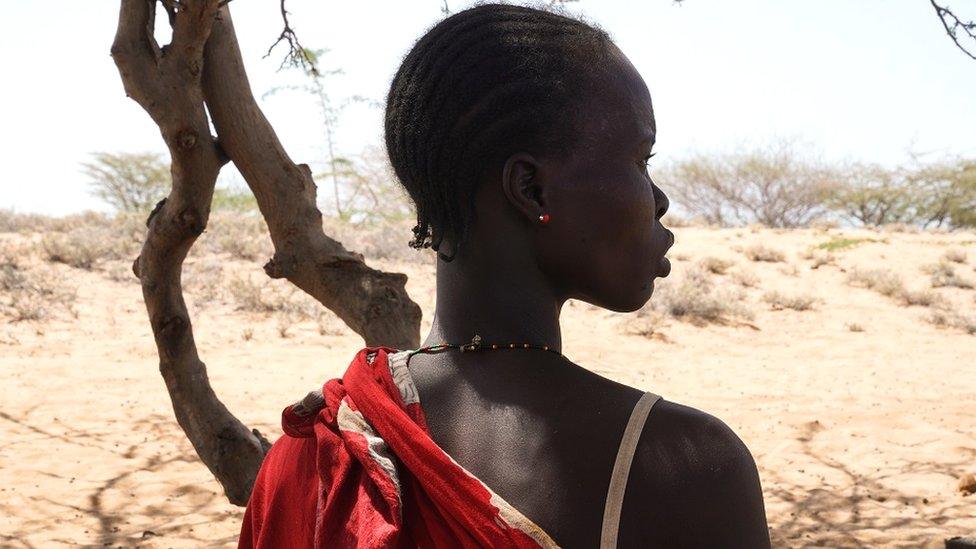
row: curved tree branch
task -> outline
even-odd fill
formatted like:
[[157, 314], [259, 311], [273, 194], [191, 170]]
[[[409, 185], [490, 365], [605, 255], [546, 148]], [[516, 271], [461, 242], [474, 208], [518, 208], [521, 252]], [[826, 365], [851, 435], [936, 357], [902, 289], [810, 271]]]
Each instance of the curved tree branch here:
[[316, 187], [307, 164], [296, 165], [287, 154], [252, 95], [228, 7], [223, 6], [206, 44], [203, 77], [203, 90], [208, 108], [223, 149], [241, 172], [256, 197], [260, 210], [266, 221], [276, 250], [274, 256], [265, 266], [266, 273], [273, 278], [286, 278], [334, 312], [371, 346], [382, 345], [400, 348], [413, 348], [419, 344], [420, 309], [405, 292], [406, 274], [381, 272], [365, 265], [362, 255], [346, 250], [341, 244], [323, 233], [321, 214], [316, 205]]
[[[971, 21], [965, 22], [961, 20], [950, 10], [948, 6], [941, 6], [934, 0], [929, 0], [939, 18], [946, 32], [960, 50], [972, 59], [976, 60], [976, 31], [976, 21]], [[960, 30], [969, 40], [974, 43], [967, 48], [960, 41], [958, 34]], [[974, 48], [971, 52], [970, 48]]]
[[[252, 96], [225, 0], [160, 0], [173, 27], [173, 42], [161, 48], [154, 39], [156, 0], [121, 0], [119, 23], [111, 51], [127, 95], [140, 104], [158, 126], [171, 155], [172, 191], [149, 213], [147, 239], [132, 267], [141, 284], [160, 360], [160, 367], [178, 422], [199, 455], [223, 487], [230, 503], [245, 505], [269, 443], [256, 430], [250, 431], [224, 407], [209, 385], [206, 368], [198, 355], [181, 286], [182, 263], [194, 242], [207, 225], [217, 175], [224, 164], [233, 159], [251, 187], [269, 227], [276, 253], [264, 268], [270, 277], [286, 278], [334, 311], [371, 346], [417, 347], [421, 310], [405, 293], [406, 275], [378, 271], [366, 266], [362, 255], [348, 250], [323, 233], [321, 215], [315, 203], [315, 185], [307, 166], [292, 163]], [[208, 108], [220, 138], [210, 136]]]
[[154, 0], [122, 0], [117, 32], [111, 51], [121, 75], [126, 94], [140, 104], [158, 125], [171, 156], [173, 185], [170, 195], [158, 204], [147, 220], [147, 239], [132, 267], [141, 284], [160, 360], [160, 369], [172, 402], [176, 418], [200, 457], [222, 485], [230, 502], [244, 506], [269, 443], [256, 431], [250, 431], [226, 409], [210, 387], [205, 364], [199, 359], [181, 286], [182, 263], [194, 242], [207, 225], [216, 178], [225, 159], [211, 136], [200, 83], [203, 60], [203, 50], [217, 12], [217, 0], [184, 0], [169, 12], [175, 23], [172, 44], [160, 49], [152, 35], [156, 8]]

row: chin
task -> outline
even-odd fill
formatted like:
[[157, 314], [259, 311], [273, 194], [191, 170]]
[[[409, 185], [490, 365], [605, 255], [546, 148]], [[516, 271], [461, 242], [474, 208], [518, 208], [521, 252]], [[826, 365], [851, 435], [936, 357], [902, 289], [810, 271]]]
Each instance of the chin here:
[[640, 287], [639, 293], [626, 296], [622, 296], [611, 303], [600, 304], [600, 306], [613, 312], [626, 313], [634, 312], [645, 306], [649, 301], [654, 290], [654, 278]]

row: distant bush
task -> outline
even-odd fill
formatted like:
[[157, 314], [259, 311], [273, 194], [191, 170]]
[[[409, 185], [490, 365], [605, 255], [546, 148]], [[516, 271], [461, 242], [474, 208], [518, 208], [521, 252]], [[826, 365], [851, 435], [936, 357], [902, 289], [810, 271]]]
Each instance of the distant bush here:
[[206, 230], [200, 240], [200, 250], [194, 249], [194, 255], [207, 251], [214, 253], [227, 253], [231, 258], [251, 261], [271, 258], [274, 250], [266, 224], [263, 218], [255, 212], [251, 214], [227, 211], [220, 211], [212, 214]]
[[903, 169], [894, 170], [871, 164], [853, 164], [841, 169], [841, 185], [836, 188], [834, 194], [828, 199], [828, 204], [848, 220], [862, 225], [877, 226], [895, 223], [913, 223], [917, 218], [914, 207], [916, 198], [907, 183]]
[[926, 164], [917, 164], [907, 179], [910, 186], [915, 192], [917, 217], [916, 221], [924, 227], [976, 227], [976, 161], [963, 159], [950, 159]]
[[874, 165], [855, 164], [843, 169], [841, 182], [828, 202], [830, 206], [848, 220], [864, 225], [880, 226], [894, 224], [910, 224], [923, 227], [976, 227], [976, 161], [956, 158], [924, 163], [916, 159], [908, 165], [887, 169]]
[[662, 171], [656, 178], [675, 203], [693, 216], [698, 217], [709, 223], [724, 226], [758, 223], [771, 227], [791, 228], [805, 226], [829, 213], [828, 202], [838, 184], [838, 175], [822, 163], [811, 159], [800, 153], [792, 143], [785, 141], [743, 152], [716, 156], [699, 154], [677, 162]]
[[167, 196], [171, 187], [170, 166], [159, 153], [115, 153], [99, 152], [92, 154], [93, 159], [82, 164], [82, 170], [89, 178], [93, 194], [106, 202], [118, 211], [127, 212], [138, 211], [148, 213], [158, 201]]
[[245, 187], [233, 186], [220, 186], [214, 189], [211, 206], [211, 210], [215, 212], [227, 211], [232, 212], [257, 212], [259, 211], [256, 199], [249, 189]]

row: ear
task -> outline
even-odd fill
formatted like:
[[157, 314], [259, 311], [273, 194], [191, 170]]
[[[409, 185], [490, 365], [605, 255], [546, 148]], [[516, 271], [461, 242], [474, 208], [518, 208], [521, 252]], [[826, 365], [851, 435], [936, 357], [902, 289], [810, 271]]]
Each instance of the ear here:
[[542, 180], [543, 171], [541, 163], [534, 157], [527, 153], [515, 153], [508, 158], [503, 166], [502, 185], [506, 198], [523, 214], [531, 221], [536, 221], [541, 214], [545, 213], [544, 191], [545, 187]]

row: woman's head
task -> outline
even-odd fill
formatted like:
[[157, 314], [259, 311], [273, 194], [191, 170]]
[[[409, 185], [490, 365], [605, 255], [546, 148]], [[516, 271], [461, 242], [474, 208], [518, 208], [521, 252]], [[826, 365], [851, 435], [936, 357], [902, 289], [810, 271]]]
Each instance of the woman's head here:
[[[526, 248], [568, 298], [579, 298], [617, 311], [640, 308], [652, 292], [652, 277], [667, 275], [662, 258], [673, 237], [659, 223], [668, 201], [647, 175], [643, 165], [653, 143], [655, 128], [649, 93], [640, 75], [604, 31], [576, 19], [548, 11], [503, 4], [482, 4], [443, 19], [422, 37], [407, 54], [390, 87], [385, 120], [386, 144], [393, 168], [416, 205], [418, 221], [411, 247], [432, 247], [445, 262], [479, 241], [502, 238], [511, 246]], [[538, 215], [549, 213], [552, 221], [541, 227]]]

